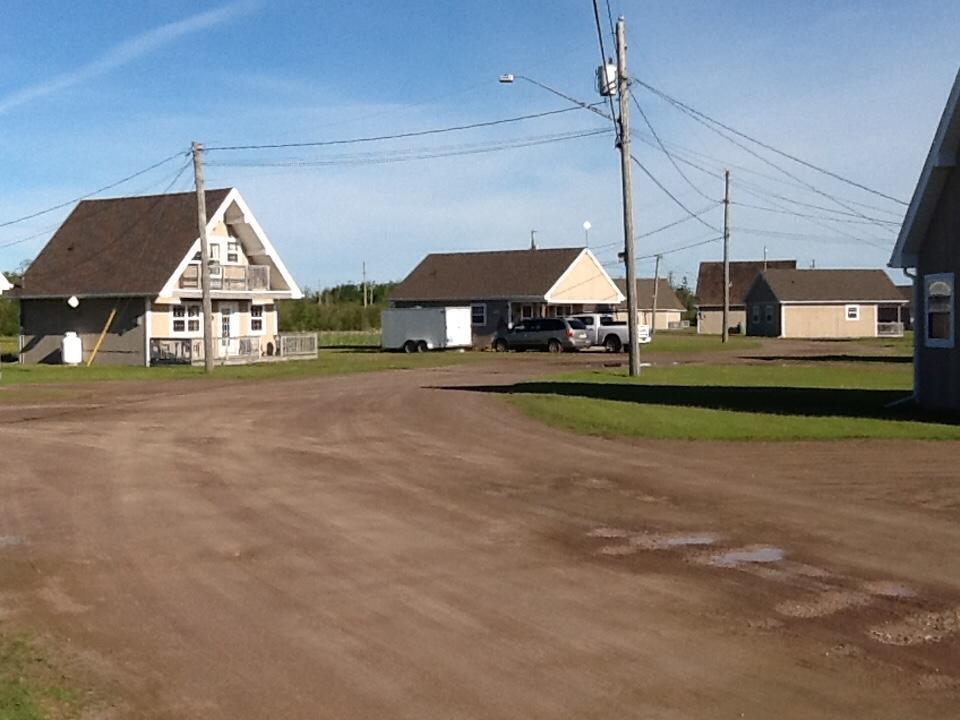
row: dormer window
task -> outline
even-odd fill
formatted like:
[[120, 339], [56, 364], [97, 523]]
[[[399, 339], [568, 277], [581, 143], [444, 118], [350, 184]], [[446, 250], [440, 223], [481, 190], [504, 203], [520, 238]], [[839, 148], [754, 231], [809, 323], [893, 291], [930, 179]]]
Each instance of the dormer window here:
[[941, 273], [924, 276], [924, 292], [926, 319], [925, 327], [926, 332], [925, 343], [927, 347], [939, 347], [950, 348], [954, 346], [954, 275], [950, 273]]

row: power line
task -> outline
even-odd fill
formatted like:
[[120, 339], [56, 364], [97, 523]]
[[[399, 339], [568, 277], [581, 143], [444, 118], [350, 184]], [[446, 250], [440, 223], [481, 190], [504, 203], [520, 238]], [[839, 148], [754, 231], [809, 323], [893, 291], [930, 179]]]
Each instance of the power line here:
[[909, 205], [908, 202], [874, 189], [793, 155], [770, 145], [717, 120], [699, 111], [645, 82], [633, 77], [632, 80], [650, 91], [682, 109], [699, 117], [783, 157], [859, 189], [899, 204], [905, 206]]
[[655, 185], [663, 191], [669, 198], [689, 215], [708, 228], [715, 232], [720, 232], [720, 230], [706, 222], [690, 209], [663, 185], [633, 154], [631, 158]]
[[608, 134], [610, 129], [602, 128], [549, 135], [523, 138], [501, 142], [468, 145], [442, 146], [433, 149], [427, 148], [401, 150], [390, 153], [345, 155], [324, 159], [293, 159], [273, 161], [263, 160], [256, 160], [224, 162], [212, 161], [205, 164], [211, 167], [313, 167], [348, 165], [352, 166], [389, 164], [409, 161], [433, 159], [481, 154], [511, 149], [517, 149], [571, 140]]
[[658, 255], [665, 255], [674, 253], [721, 241], [724, 237], [721, 236], [717, 237], [713, 237], [703, 240], [685, 245], [643, 256], [640, 256], [636, 259], [650, 259], [654, 258]]
[[[694, 213], [694, 215], [687, 215], [677, 220], [657, 228], [635, 236], [635, 240], [643, 239], [694, 219], [694, 216], [699, 216], [718, 206], [720, 202], [715, 203]], [[616, 245], [620, 245], [622, 241], [614, 241], [614, 242], [593, 246], [591, 250], [599, 250]]]
[[876, 219], [872, 222], [867, 221], [854, 218], [845, 218], [829, 217], [821, 215], [816, 215], [784, 209], [772, 208], [740, 202], [732, 201], [732, 204], [741, 207], [773, 213], [789, 215], [804, 218], [816, 218], [823, 219], [833, 222], [856, 224], [874, 224], [878, 222], [898, 227], [901, 223], [897, 221]]
[[[600, 57], [600, 71], [605, 90], [609, 90], [606, 69], [608, 56], [605, 50], [597, 0], [592, 1], [597, 35], [599, 43]], [[613, 96], [607, 92], [607, 99], [609, 104], [611, 119], [614, 124], [618, 139], [620, 135], [620, 128], [613, 102]], [[612, 16], [611, 19], [611, 29], [612, 27]]]
[[635, 95], [631, 91], [630, 96], [642, 118], [656, 141], [659, 147], [677, 172], [690, 187], [707, 200], [714, 202], [716, 200], [705, 193], [689, 179], [689, 178], [681, 169], [658, 135], [640, 104]]
[[552, 116], [567, 113], [585, 107], [595, 107], [604, 103], [595, 103], [589, 106], [579, 103], [577, 107], [568, 107], [538, 113], [454, 126], [378, 136], [365, 136], [352, 138], [331, 140], [285, 143], [237, 145], [227, 146], [212, 146], [204, 148], [204, 152], [225, 151], [260, 150], [345, 145], [383, 141], [455, 132], [490, 127]]
[[74, 204], [116, 187], [159, 167], [179, 157], [186, 156], [185, 152], [177, 152], [149, 166], [118, 180], [93, 191], [64, 202], [55, 205], [8, 221], [0, 222], [0, 228], [9, 226], [44, 215]]
[[[799, 233], [736, 226], [735, 228], [736, 232], [740, 233], [771, 237], [785, 239], [801, 239], [833, 243], [839, 242], [838, 238], [834, 236], [821, 236]], [[870, 239], [853, 236], [846, 236], [853, 240], [879, 249], [888, 250], [890, 245], [884, 245]]]

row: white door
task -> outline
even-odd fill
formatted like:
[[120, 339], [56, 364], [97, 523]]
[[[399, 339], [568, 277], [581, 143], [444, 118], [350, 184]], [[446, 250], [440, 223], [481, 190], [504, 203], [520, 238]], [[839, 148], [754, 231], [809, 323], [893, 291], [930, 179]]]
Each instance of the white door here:
[[237, 303], [220, 303], [221, 326], [220, 331], [220, 357], [226, 357], [236, 355], [239, 347], [238, 332], [239, 328], [238, 313], [239, 309]]

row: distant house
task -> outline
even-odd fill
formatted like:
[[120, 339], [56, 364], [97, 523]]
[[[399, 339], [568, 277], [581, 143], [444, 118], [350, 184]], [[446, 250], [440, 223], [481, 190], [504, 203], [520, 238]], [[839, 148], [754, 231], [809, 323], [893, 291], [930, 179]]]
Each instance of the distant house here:
[[[701, 334], [722, 334], [723, 326], [722, 318], [724, 297], [723, 292], [723, 262], [700, 262], [696, 292], [697, 304], [697, 331]], [[745, 296], [758, 274], [765, 269], [796, 269], [796, 260], [771, 260], [769, 261], [740, 261], [730, 262], [730, 309], [728, 326], [729, 330], [746, 332], [746, 321]]]
[[[636, 281], [639, 322], [655, 329], [673, 329], [680, 328], [685, 307], [665, 278], [660, 278], [656, 284], [658, 288], [656, 296], [656, 313], [655, 326], [653, 314], [655, 278], [638, 278]], [[614, 314], [617, 320], [625, 320], [628, 316], [626, 299], [614, 308]], [[614, 280], [622, 294], [626, 295], [626, 279], [618, 278]]]
[[[96, 357], [97, 363], [136, 365], [175, 361], [194, 362], [203, 358], [200, 256], [195, 193], [187, 193], [83, 201], [77, 205], [24, 274], [19, 292], [22, 334], [21, 363], [60, 363], [62, 338], [68, 331], [80, 335], [84, 359], [89, 358], [103, 332], [104, 338]], [[213, 305], [213, 323], [217, 360], [250, 361], [278, 352], [277, 300], [303, 296], [238, 190], [228, 188], [206, 191]]]
[[13, 284], [0, 272], [0, 295], [7, 291], [11, 290], [13, 288]]
[[905, 330], [912, 330], [914, 321], [913, 292], [913, 284], [896, 285], [896, 286], [902, 297], [907, 303], [904, 309], [903, 320]]
[[955, 80], [903, 223], [889, 263], [890, 267], [901, 268], [914, 281], [914, 396], [920, 405], [932, 409], [960, 410], [960, 350], [958, 346], [957, 275], [960, 270], [960, 179], [960, 73]]
[[396, 287], [390, 297], [392, 307], [471, 306], [475, 347], [489, 347], [497, 332], [521, 320], [536, 317], [564, 316], [583, 311], [584, 306], [612, 308], [625, 298], [592, 252], [584, 247], [430, 254]]
[[775, 269], [761, 272], [747, 293], [745, 300], [747, 319], [746, 329], [748, 335], [793, 338], [857, 338], [904, 335], [902, 319], [906, 301], [883, 270], [835, 269]]

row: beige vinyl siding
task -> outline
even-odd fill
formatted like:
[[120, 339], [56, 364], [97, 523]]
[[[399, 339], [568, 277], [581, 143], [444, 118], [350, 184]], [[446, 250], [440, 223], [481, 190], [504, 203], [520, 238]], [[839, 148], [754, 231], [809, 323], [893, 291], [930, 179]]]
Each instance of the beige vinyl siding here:
[[784, 326], [782, 330], [782, 337], [793, 338], [843, 338], [874, 337], [876, 333], [877, 309], [876, 304], [859, 304], [860, 316], [858, 320], [846, 320], [846, 307], [857, 303], [835, 304], [785, 305], [783, 309]]
[[584, 302], [599, 304], [617, 304], [621, 299], [615, 286], [601, 266], [589, 254], [582, 254], [571, 266], [557, 286], [553, 288], [549, 297], [551, 304], [577, 304]]
[[[709, 309], [700, 311], [698, 317], [698, 333], [703, 334], [710, 334], [721, 335], [723, 326], [722, 319], [722, 310]], [[732, 329], [740, 325], [745, 334], [747, 328], [746, 315], [746, 311], [741, 308], [739, 309], [731, 309], [729, 315], [729, 327]]]
[[153, 304], [150, 313], [150, 317], [149, 324], [151, 336], [155, 338], [162, 337], [170, 337], [172, 334], [172, 319], [171, 306], [166, 304]]

